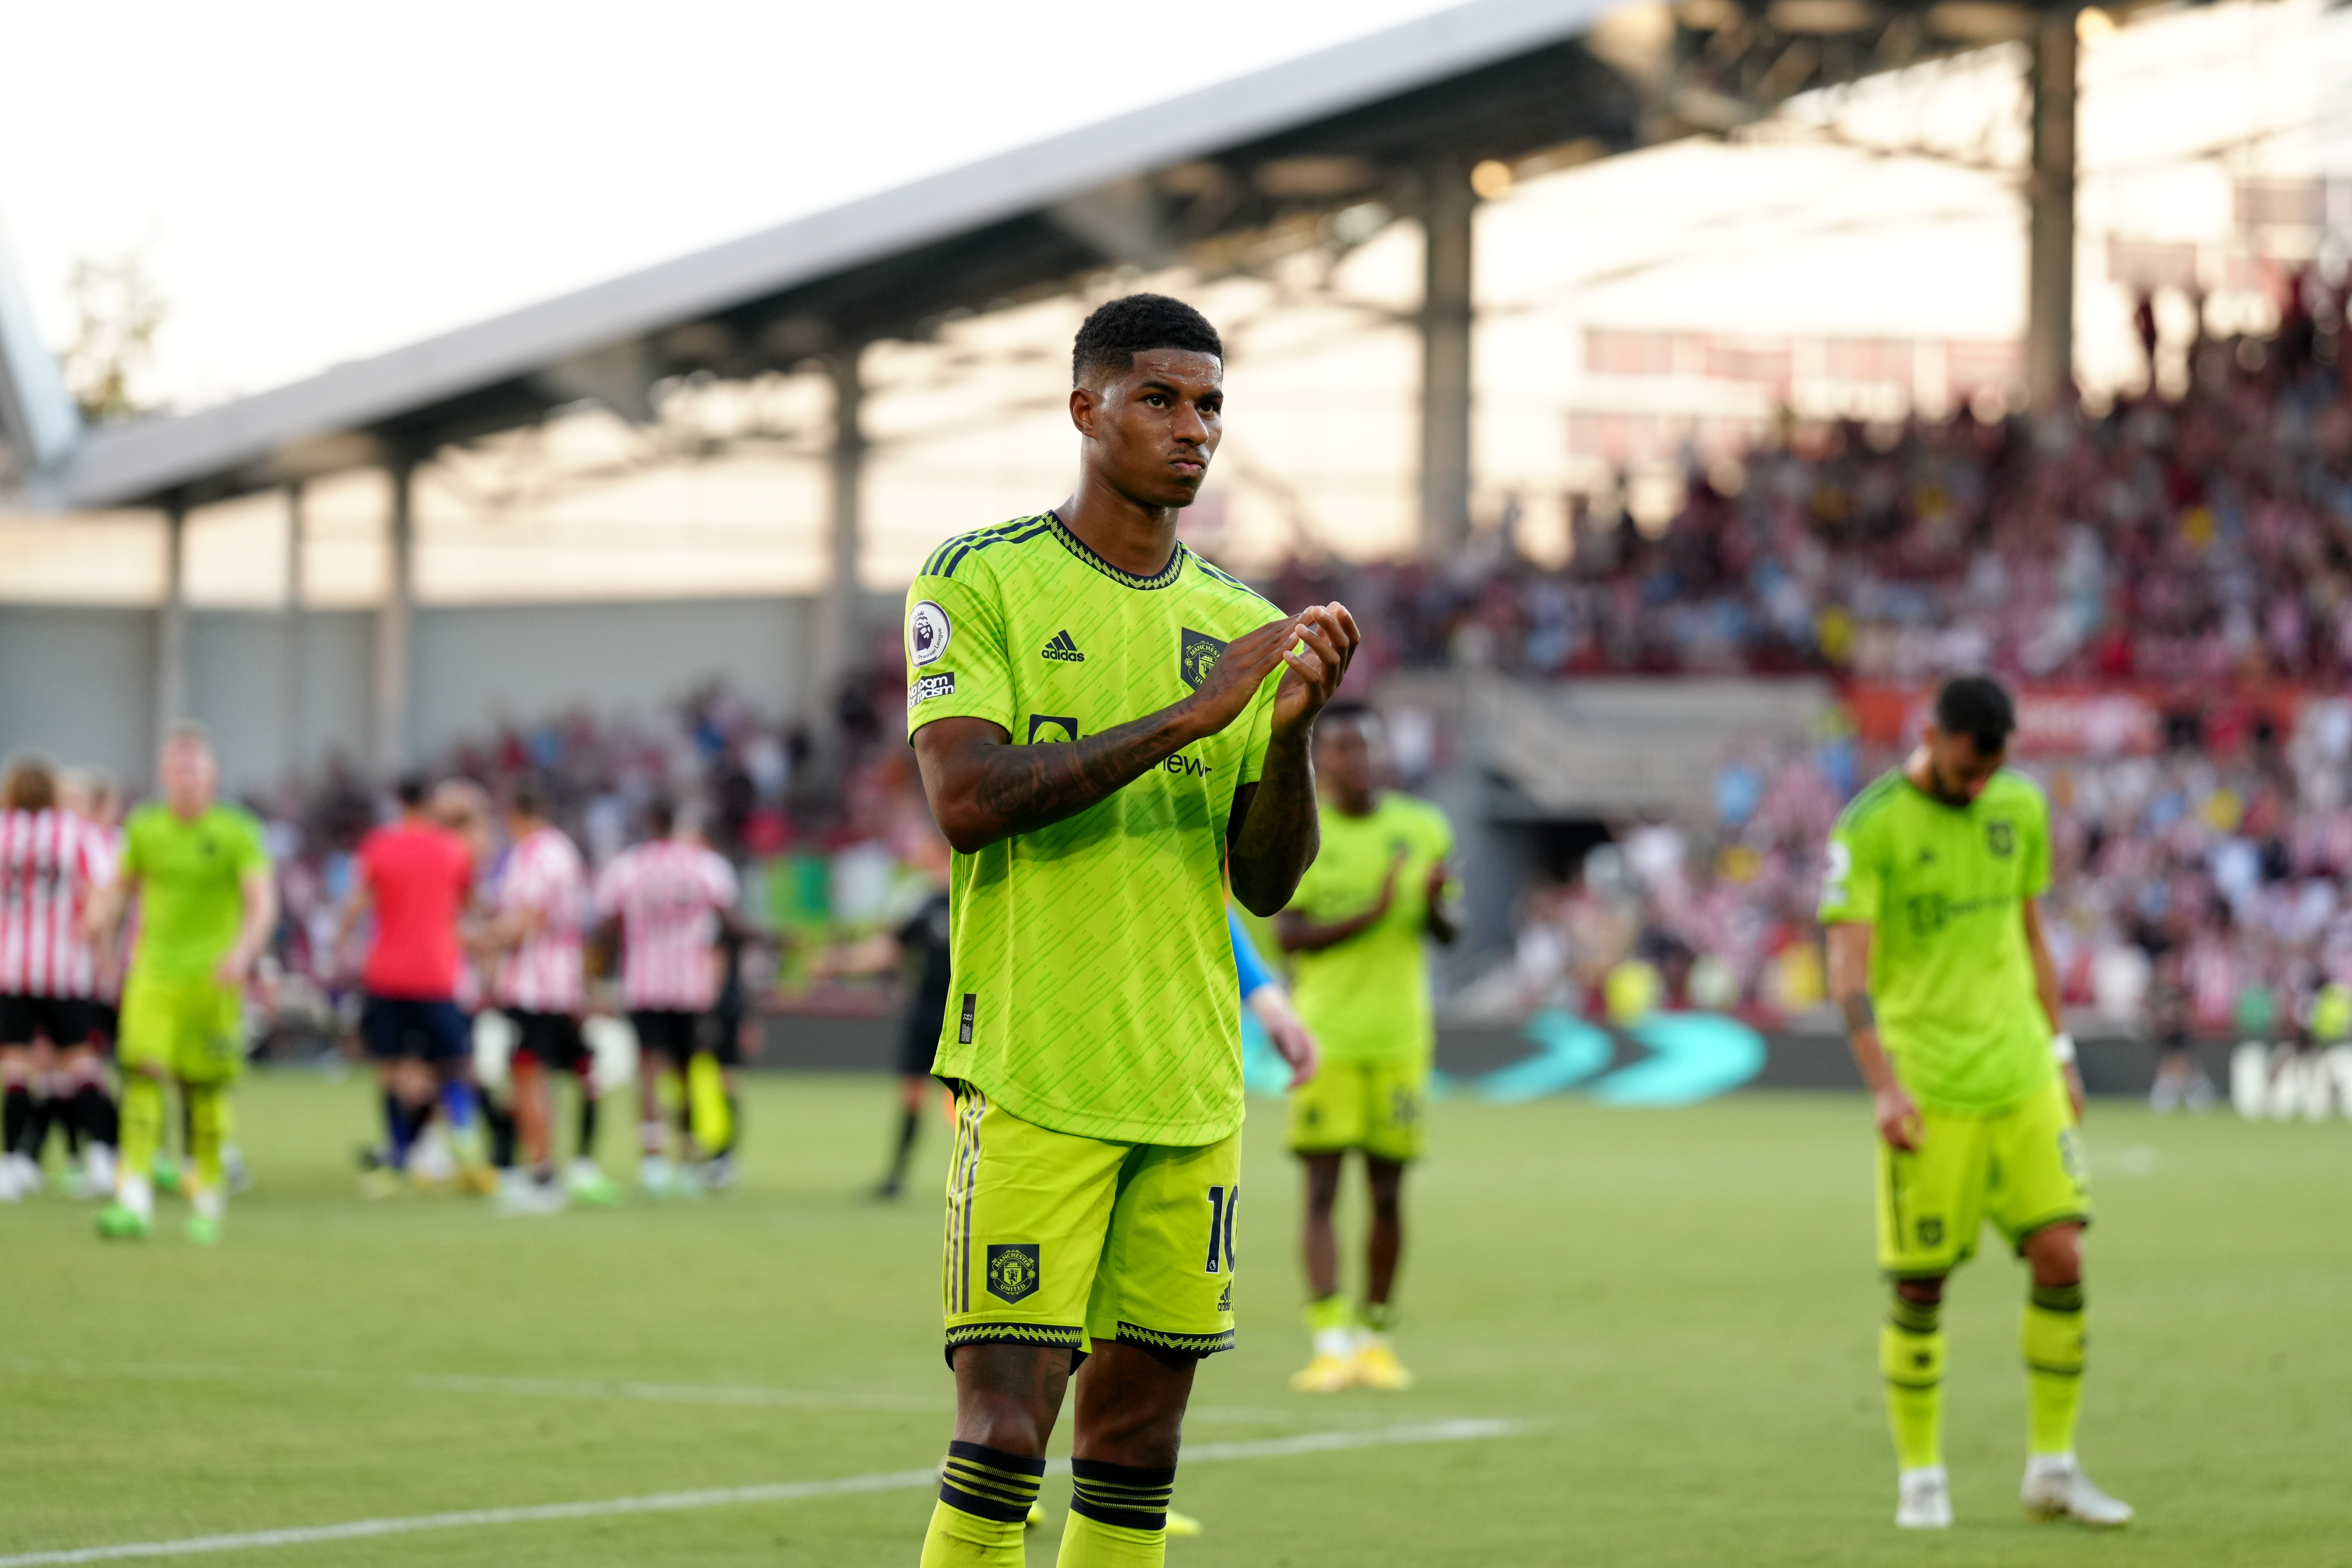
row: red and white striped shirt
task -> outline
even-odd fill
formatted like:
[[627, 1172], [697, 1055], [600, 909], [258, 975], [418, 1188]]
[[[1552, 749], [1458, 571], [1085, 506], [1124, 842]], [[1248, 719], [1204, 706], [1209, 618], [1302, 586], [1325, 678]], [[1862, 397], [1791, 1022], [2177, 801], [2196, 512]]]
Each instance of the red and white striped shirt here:
[[0, 812], [0, 994], [86, 999], [95, 995], [99, 978], [95, 955], [84, 933], [91, 892], [114, 879], [116, 858], [110, 834], [71, 813], [53, 810]]
[[499, 961], [496, 990], [501, 1005], [530, 1012], [577, 1013], [583, 1007], [583, 931], [588, 891], [584, 865], [572, 840], [557, 827], [541, 825], [512, 847], [499, 890], [497, 907], [502, 914], [533, 911], [541, 917], [536, 931]]
[[701, 1012], [714, 1005], [719, 979], [714, 943], [719, 931], [714, 912], [734, 905], [738, 883], [730, 863], [711, 849], [677, 839], [648, 840], [621, 853], [604, 869], [595, 895], [599, 912], [621, 920], [624, 946], [622, 989], [625, 1005], [632, 1009]]

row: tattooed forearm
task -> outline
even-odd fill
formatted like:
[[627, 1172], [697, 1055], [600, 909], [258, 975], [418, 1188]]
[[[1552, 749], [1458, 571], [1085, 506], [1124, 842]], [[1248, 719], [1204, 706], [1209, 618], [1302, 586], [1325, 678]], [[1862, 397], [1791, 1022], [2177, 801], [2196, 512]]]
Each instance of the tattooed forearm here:
[[971, 795], [977, 826], [991, 842], [1066, 819], [1108, 797], [1197, 738], [1180, 721], [1181, 709], [1171, 708], [1076, 742], [977, 748], [971, 759], [976, 770]]
[[1201, 736], [1197, 715], [1182, 703], [1077, 742], [1014, 746], [1002, 726], [974, 718], [940, 721], [917, 732], [915, 745], [925, 788], [936, 820], [954, 848], [968, 855], [1008, 837], [1069, 818], [1107, 798]]
[[1234, 896], [1245, 908], [1261, 916], [1271, 916], [1287, 903], [1319, 847], [1319, 826], [1308, 740], [1305, 734], [1277, 737], [1267, 752], [1265, 771], [1244, 806], [1236, 799], [1237, 823], [1230, 837], [1231, 879]]

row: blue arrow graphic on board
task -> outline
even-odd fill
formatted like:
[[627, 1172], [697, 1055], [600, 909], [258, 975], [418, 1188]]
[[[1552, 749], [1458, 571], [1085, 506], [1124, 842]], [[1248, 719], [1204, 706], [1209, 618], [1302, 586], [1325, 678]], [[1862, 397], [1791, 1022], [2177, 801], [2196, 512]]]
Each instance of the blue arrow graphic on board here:
[[1499, 1103], [1520, 1103], [1567, 1090], [1605, 1068], [1614, 1057], [1614, 1043], [1605, 1031], [1556, 1008], [1546, 1008], [1529, 1020], [1522, 1033], [1539, 1048], [1535, 1055], [1479, 1076], [1475, 1081], [1475, 1091], [1482, 1098]]
[[1763, 1037], [1747, 1026], [1722, 1015], [1701, 1013], [1657, 1013], [1633, 1025], [1628, 1032], [1653, 1054], [1608, 1075], [1590, 1086], [1593, 1097], [1604, 1104], [1669, 1106], [1688, 1104], [1725, 1092], [1752, 1079], [1765, 1064], [1766, 1046]]

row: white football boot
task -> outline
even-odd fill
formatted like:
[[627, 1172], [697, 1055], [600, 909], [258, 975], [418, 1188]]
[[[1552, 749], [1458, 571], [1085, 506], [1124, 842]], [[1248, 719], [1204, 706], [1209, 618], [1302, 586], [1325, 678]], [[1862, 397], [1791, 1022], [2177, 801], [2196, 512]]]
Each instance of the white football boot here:
[[2086, 1479], [2074, 1453], [2031, 1456], [2021, 1486], [2021, 1501], [2029, 1513], [2045, 1520], [2070, 1518], [2089, 1526], [2114, 1529], [2128, 1524], [2135, 1515], [2130, 1505], [2105, 1494]]
[[1953, 1522], [1947, 1469], [1941, 1465], [1900, 1471], [1898, 1478], [1898, 1508], [1894, 1521], [1897, 1527], [1907, 1529], [1948, 1529]]

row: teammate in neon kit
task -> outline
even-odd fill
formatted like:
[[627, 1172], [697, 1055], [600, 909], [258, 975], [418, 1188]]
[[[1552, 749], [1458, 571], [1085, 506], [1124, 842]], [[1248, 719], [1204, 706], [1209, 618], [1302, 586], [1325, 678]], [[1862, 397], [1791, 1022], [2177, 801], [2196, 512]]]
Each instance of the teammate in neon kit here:
[[1105, 304], [1077, 333], [1068, 407], [1082, 439], [1078, 489], [1056, 510], [947, 541], [928, 561], [908, 594], [908, 728], [933, 815], [952, 847], [950, 1002], [933, 1071], [958, 1088], [959, 1121], [944, 1254], [945, 1332], [959, 1405], [940, 1491], [920, 1558], [925, 1566], [1016, 1564], [1067, 1384], [1076, 1382], [1073, 1505], [1059, 1551], [1063, 1568], [1161, 1563], [1182, 1419], [1199, 1359], [1232, 1343], [1233, 1253], [1242, 1089], [1238, 985], [1225, 918], [1225, 867], [1241, 904], [1266, 915], [1286, 903], [1318, 844], [1309, 736], [1360, 640], [1351, 616], [1337, 604], [1286, 616], [1175, 541], [1177, 512], [1195, 498], [1222, 434], [1222, 345], [1212, 325], [1180, 301], [1139, 294]]
[[163, 746], [159, 768], [164, 799], [141, 806], [126, 819], [120, 876], [92, 900], [91, 934], [102, 947], [112, 940], [131, 892], [141, 898], [141, 925], [124, 987], [118, 1055], [122, 1078], [121, 1146], [114, 1203], [99, 1216], [101, 1236], [142, 1238], [152, 1229], [154, 1160], [163, 1131], [164, 1079], [175, 1079], [186, 1103], [194, 1162], [188, 1238], [205, 1246], [219, 1241], [227, 1194], [222, 1151], [230, 1131], [229, 1090], [244, 1059], [242, 1002], [251, 969], [276, 921], [278, 905], [271, 866], [259, 825], [247, 812], [216, 804], [218, 763], [206, 733], [192, 724], [174, 731]]
[[56, 770], [44, 758], [27, 757], [11, 763], [0, 783], [0, 1090], [5, 1092], [5, 1158], [0, 1160], [0, 1203], [37, 1194], [41, 1184], [40, 1153], [48, 1124], [61, 1111], [88, 1150], [89, 1191], [111, 1190], [114, 1107], [105, 1091], [100, 962], [87, 931], [93, 897], [114, 877], [115, 855], [110, 834], [66, 807]]
[[2091, 1212], [2075, 1135], [2084, 1100], [2036, 900], [2050, 886], [2048, 803], [2032, 782], [2002, 767], [2016, 721], [2009, 693], [1986, 677], [1961, 677], [1943, 686], [1919, 743], [1902, 765], [1867, 786], [1843, 811], [1829, 839], [1820, 918], [1828, 930], [1831, 987], [1843, 1012], [1853, 1056], [1870, 1089], [1878, 1136], [1878, 1258], [1894, 1288], [1880, 1348], [1887, 1408], [1899, 1461], [1897, 1525], [1934, 1530], [1953, 1521], [1940, 1437], [1945, 1340], [1939, 1318], [1945, 1278], [1975, 1252], [1980, 1226], [1990, 1220], [2030, 1268], [2032, 1284], [2020, 1331], [2030, 1391], [2029, 1458], [2021, 1496], [2029, 1511], [2109, 1527], [2128, 1522], [2133, 1510], [2093, 1487], [2073, 1453], [2084, 1362], [2082, 1233]]
[[[1390, 1303], [1402, 1244], [1402, 1188], [1406, 1166], [1419, 1156], [1435, 1036], [1424, 938], [1448, 944], [1459, 932], [1448, 896], [1454, 835], [1443, 812], [1407, 795], [1380, 789], [1379, 718], [1359, 703], [1328, 708], [1317, 728], [1317, 772], [1322, 795], [1322, 851], [1276, 922], [1277, 937], [1294, 958], [1297, 1010], [1323, 1046], [1323, 1066], [1314, 1080], [1291, 1093], [1288, 1144], [1306, 1166], [1307, 1196], [1303, 1245], [1310, 1293], [1311, 1360], [1291, 1381], [1300, 1392], [1335, 1392], [1351, 1384], [1384, 1389], [1407, 1389], [1412, 1382], [1389, 1342]], [[1371, 1205], [1362, 1308], [1353, 1314], [1339, 1290], [1332, 1216], [1347, 1154], [1361, 1153]]]

